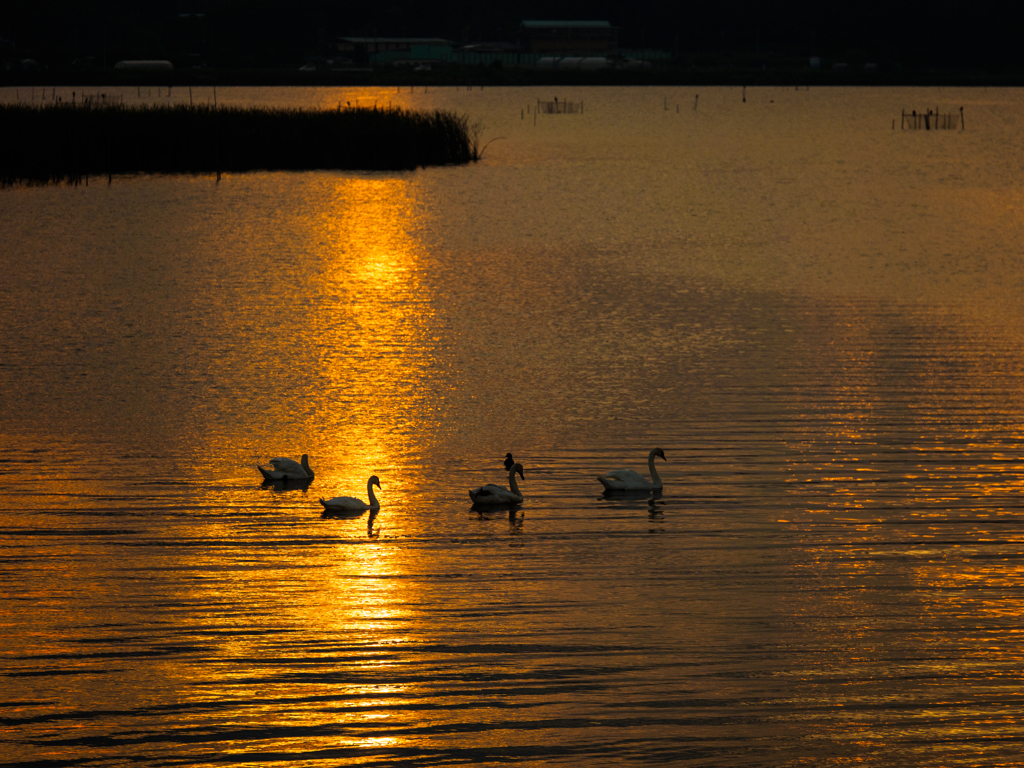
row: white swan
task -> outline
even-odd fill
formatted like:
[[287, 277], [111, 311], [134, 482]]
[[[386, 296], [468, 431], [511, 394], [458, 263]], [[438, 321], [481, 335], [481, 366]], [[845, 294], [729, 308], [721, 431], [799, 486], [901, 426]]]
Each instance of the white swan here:
[[257, 467], [263, 476], [265, 481], [270, 482], [284, 480], [304, 480], [314, 478], [314, 473], [309, 467], [307, 454], [303, 454], [299, 463], [289, 458], [273, 458], [268, 462], [273, 469], [267, 469], [261, 466]]
[[380, 503], [373, 493], [373, 485], [380, 489], [379, 478], [375, 475], [369, 478], [367, 482], [367, 489], [369, 504], [357, 498], [344, 496], [331, 498], [326, 500], [321, 497], [319, 501], [327, 511], [364, 511], [368, 509], [379, 509]]
[[650, 482], [637, 472], [627, 469], [615, 470], [597, 478], [602, 484], [606, 491], [625, 491], [640, 490], [645, 491], [658, 490], [663, 487], [662, 481], [656, 469], [654, 461], [656, 456], [666, 460], [664, 453], [661, 448], [655, 448], [650, 451], [648, 458], [648, 465], [651, 476]]
[[520, 477], [524, 480], [523, 465], [516, 462], [509, 470], [509, 481], [510, 489], [497, 485], [489, 484], [470, 490], [468, 494], [475, 505], [491, 505], [521, 503], [524, 497], [518, 488], [515, 477], [517, 471]]

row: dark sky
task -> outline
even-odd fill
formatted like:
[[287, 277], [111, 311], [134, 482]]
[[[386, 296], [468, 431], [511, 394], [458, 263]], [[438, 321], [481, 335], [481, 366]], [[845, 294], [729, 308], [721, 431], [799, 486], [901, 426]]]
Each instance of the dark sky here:
[[83, 56], [106, 57], [109, 64], [121, 58], [171, 58], [184, 52], [196, 52], [220, 66], [271, 65], [289, 66], [307, 56], [325, 52], [330, 41], [339, 35], [437, 36], [459, 41], [514, 41], [522, 19], [606, 19], [620, 28], [620, 46], [662, 48], [689, 56], [720, 54], [772, 58], [819, 56], [824, 58], [899, 63], [909, 67], [933, 66], [996, 69], [1018, 66], [1023, 13], [1019, 4], [949, 0], [822, 2], [818, 0], [717, 0], [713, 2], [650, 0], [469, 0], [353, 2], [330, 0], [15, 0], [0, 4], [0, 37], [5, 38], [5, 58], [30, 56], [55, 66]]

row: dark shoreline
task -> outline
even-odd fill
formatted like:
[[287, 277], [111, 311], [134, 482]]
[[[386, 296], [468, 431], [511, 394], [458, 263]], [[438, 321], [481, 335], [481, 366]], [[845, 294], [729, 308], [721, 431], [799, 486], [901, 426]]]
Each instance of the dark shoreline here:
[[209, 69], [180, 69], [164, 72], [103, 69], [10, 71], [0, 73], [0, 87], [64, 86], [71, 87], [158, 85], [183, 86], [423, 86], [725, 86], [831, 87], [840, 86], [919, 87], [936, 86], [959, 87], [1024, 87], [1024, 70], [999, 72], [952, 69], [903, 69], [891, 66], [868, 70], [852, 67], [843, 70], [784, 67], [684, 67], [660, 66], [633, 69], [577, 70], [442, 66], [429, 70], [418, 71], [407, 67], [368, 69], [335, 69], [306, 72], [279, 69], [223, 70]]
[[361, 170], [398, 171], [430, 166], [469, 163], [479, 158], [476, 134], [467, 117], [444, 110], [420, 112], [396, 108], [361, 107], [313, 110], [195, 106], [100, 106], [62, 103], [40, 107], [15, 104], [0, 105], [0, 187], [23, 184], [86, 183], [97, 178], [136, 174], [215, 174], [267, 170]]

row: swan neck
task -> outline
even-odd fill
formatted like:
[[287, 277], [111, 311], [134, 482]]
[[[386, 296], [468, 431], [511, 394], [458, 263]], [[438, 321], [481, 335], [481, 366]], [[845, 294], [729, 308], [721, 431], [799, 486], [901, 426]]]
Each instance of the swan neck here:
[[509, 477], [509, 485], [511, 492], [517, 496], [521, 497], [521, 494], [518, 488], [516, 480], [516, 471], [514, 467], [510, 470]]
[[652, 482], [656, 486], [661, 486], [662, 482], [655, 465], [655, 455], [653, 452], [649, 455], [648, 464]]
[[368, 481], [367, 488], [369, 503], [371, 507], [379, 506], [379, 503], [376, 498], [374, 492], [374, 486], [372, 481]]

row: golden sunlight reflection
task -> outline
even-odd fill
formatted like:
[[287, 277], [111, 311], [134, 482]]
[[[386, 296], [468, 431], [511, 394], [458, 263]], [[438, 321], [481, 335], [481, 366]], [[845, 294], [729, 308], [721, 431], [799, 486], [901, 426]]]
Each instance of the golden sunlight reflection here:
[[380, 500], [403, 489], [402, 478], [386, 474], [397, 454], [414, 455], [413, 436], [428, 432], [420, 417], [429, 413], [424, 376], [424, 324], [431, 320], [431, 302], [420, 276], [421, 245], [414, 235], [418, 214], [412, 179], [400, 176], [339, 178], [331, 192], [332, 203], [321, 209], [308, 229], [320, 252], [321, 316], [314, 319], [319, 347], [319, 383], [328, 396], [320, 400], [331, 412], [319, 415], [320, 424], [330, 425], [338, 437], [326, 440], [329, 466], [344, 468], [337, 480], [346, 483], [345, 495], [365, 496], [367, 478], [374, 474], [381, 476]]
[[[380, 544], [367, 544], [355, 546], [348, 545], [332, 555], [338, 560], [338, 567], [324, 570], [321, 581], [315, 588], [317, 597], [313, 605], [318, 613], [308, 619], [326, 631], [343, 631], [358, 642], [403, 642], [405, 638], [401, 628], [408, 617], [402, 607], [407, 601], [403, 595], [396, 594], [401, 588], [404, 580], [400, 578], [401, 558], [392, 557], [395, 548]], [[386, 663], [376, 658], [374, 665]]]
[[426, 89], [422, 86], [418, 89], [410, 87], [364, 87], [333, 89], [325, 92], [320, 107], [329, 109], [341, 106], [356, 107], [365, 109], [377, 107], [384, 108], [417, 109], [422, 108], [422, 95]]
[[[389, 703], [401, 703], [416, 692], [392, 683], [396, 655], [380, 649], [408, 642], [409, 606], [417, 603], [401, 550], [386, 543], [389, 519], [413, 481], [403, 469], [422, 452], [418, 443], [433, 432], [430, 382], [432, 299], [421, 277], [425, 252], [416, 235], [419, 215], [415, 179], [407, 175], [330, 176], [291, 225], [289, 249], [300, 257], [311, 278], [300, 296], [285, 282], [270, 285], [278, 314], [296, 329], [299, 353], [262, 364], [302, 365], [302, 374], [290, 380], [286, 371], [277, 370], [281, 381], [294, 381], [295, 415], [269, 415], [307, 441], [295, 452], [308, 451], [317, 478], [308, 493], [288, 492], [282, 499], [295, 507], [279, 511], [299, 522], [311, 545], [298, 548], [267, 541], [257, 557], [241, 547], [234, 568], [202, 586], [203, 599], [219, 603], [244, 603], [261, 632], [227, 641], [224, 648], [232, 658], [269, 658], [269, 670], [294, 651], [276, 636], [298, 630], [321, 639], [302, 652], [311, 674], [279, 682], [282, 698], [307, 695], [311, 687], [358, 702], [387, 711]], [[321, 520], [317, 497], [353, 496], [367, 501], [367, 478], [378, 475], [381, 514]], [[237, 534], [237, 520], [209, 520], [209, 536], [228, 542]], [[225, 552], [193, 555], [193, 567], [214, 567]], [[239, 681], [229, 680], [224, 693], [235, 692]], [[346, 682], [336, 680], [339, 664], [345, 671]]]
[[[366, 483], [371, 474], [381, 477], [380, 503], [404, 488], [402, 474], [392, 475], [396, 456], [414, 456], [419, 453], [412, 441], [434, 434], [438, 413], [428, 378], [436, 343], [433, 339], [434, 305], [429, 282], [423, 280], [425, 253], [418, 233], [423, 224], [422, 206], [416, 196], [420, 182], [411, 174], [323, 175], [317, 186], [291, 198], [273, 182], [268, 182], [268, 193], [281, 193], [281, 221], [255, 238], [245, 257], [253, 253], [253, 263], [227, 266], [242, 275], [237, 285], [205, 286], [201, 304], [212, 308], [215, 325], [233, 339], [196, 384], [197, 397], [188, 403], [200, 424], [217, 419], [223, 391], [248, 390], [246, 406], [252, 431], [245, 442], [236, 430], [196, 430], [192, 436], [195, 465], [180, 470], [201, 479], [215, 476], [229, 455], [239, 464], [266, 462], [272, 456], [308, 453], [317, 478], [314, 498], [342, 495], [366, 499]], [[223, 299], [226, 291], [241, 291], [244, 299], [241, 311]], [[265, 255], [275, 258], [281, 278], [266, 269]], [[270, 348], [251, 344], [250, 339], [275, 339]], [[211, 251], [206, 258], [211, 262], [234, 257]], [[304, 271], [303, 281], [291, 279], [296, 268]]]
[[[337, 563], [335, 567], [315, 569], [301, 598], [285, 608], [294, 624], [324, 639], [325, 644], [320, 662], [330, 678], [338, 673], [339, 656], [335, 648], [340, 645], [345, 648], [341, 662], [344, 669], [344, 717], [350, 724], [373, 721], [376, 732], [385, 731], [394, 715], [418, 695], [415, 683], [394, 682], [404, 664], [389, 648], [409, 642], [406, 631], [410, 618], [408, 608], [407, 579], [397, 578], [401, 564], [394, 548], [377, 543], [358, 544], [346, 543], [330, 549], [328, 556]], [[339, 695], [338, 683], [329, 678], [317, 684], [324, 696]], [[386, 735], [377, 735], [376, 744], [394, 746], [404, 740]], [[290, 691], [288, 695], [308, 695], [308, 682], [303, 682], [301, 690]]]

